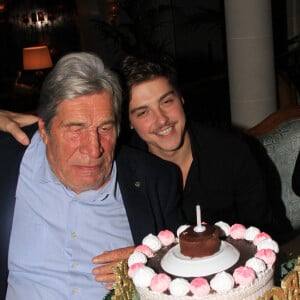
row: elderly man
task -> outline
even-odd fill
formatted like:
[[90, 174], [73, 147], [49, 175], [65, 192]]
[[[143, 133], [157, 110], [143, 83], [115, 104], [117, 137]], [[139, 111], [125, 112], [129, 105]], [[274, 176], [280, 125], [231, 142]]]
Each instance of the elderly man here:
[[[60, 299], [65, 300], [70, 298], [96, 300], [102, 299], [106, 292], [105, 286], [94, 279], [92, 257], [99, 253], [125, 247], [124, 257], [132, 245], [140, 243], [143, 237], [150, 232], [155, 233], [166, 228], [175, 231], [180, 223], [180, 214], [177, 208], [181, 187], [180, 183], [181, 179], [177, 167], [152, 155], [125, 147], [119, 148], [116, 144], [120, 120], [121, 90], [116, 76], [106, 68], [97, 56], [86, 53], [72, 53], [63, 57], [47, 77], [42, 88], [40, 100], [38, 128], [24, 154], [20, 149], [15, 161], [8, 161], [14, 142], [5, 135], [0, 138], [3, 164], [13, 165], [20, 173], [1, 175], [2, 184], [13, 181], [7, 194], [0, 193], [3, 202], [14, 202], [5, 197], [16, 195], [16, 200], [9, 249], [8, 265], [9, 269], [7, 300], [19, 299]], [[10, 148], [4, 146], [10, 143]]]

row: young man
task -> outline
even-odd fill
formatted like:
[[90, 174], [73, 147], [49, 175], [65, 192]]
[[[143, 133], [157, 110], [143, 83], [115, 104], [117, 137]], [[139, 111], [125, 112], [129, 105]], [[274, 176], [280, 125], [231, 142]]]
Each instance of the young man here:
[[[69, 299], [75, 297], [79, 299], [102, 299], [107, 292], [105, 286], [95, 281], [93, 273], [94, 263], [98, 260], [91, 261], [94, 255], [111, 250], [104, 264], [127, 257], [132, 245], [141, 243], [142, 238], [150, 232], [157, 233], [165, 227], [175, 231], [181, 222], [178, 204], [180, 193], [180, 173], [176, 166], [144, 152], [124, 147], [118, 148], [116, 143], [119, 130], [121, 98], [121, 91], [117, 77], [105, 67], [97, 56], [86, 53], [72, 53], [63, 57], [47, 77], [42, 88], [39, 109], [38, 131], [34, 133], [28, 148], [20, 147], [4, 134], [0, 137], [1, 151], [0, 155], [2, 170], [0, 195], [2, 199], [1, 203], [14, 203], [13, 198], [16, 197], [12, 229], [10, 240], [8, 265], [9, 269], [7, 300], [18, 299]], [[105, 277], [102, 281], [106, 282], [112, 276], [111, 263], [104, 271], [98, 271]], [[9, 224], [9, 211], [6, 216]], [[123, 248], [115, 252], [116, 248]]]
[[181, 169], [184, 189], [184, 197], [181, 206], [188, 221], [195, 224], [196, 220], [194, 209], [196, 204], [200, 204], [203, 220], [210, 223], [222, 220], [230, 224], [241, 223], [247, 226], [256, 226], [271, 233], [273, 237], [279, 241], [287, 237], [292, 228], [283, 210], [274, 211], [272, 205], [267, 199], [265, 186], [261, 172], [245, 140], [232, 133], [206, 127], [187, 119], [184, 109], [184, 100], [178, 88], [176, 70], [164, 60], [147, 59], [129, 56], [124, 60], [121, 70], [123, 76], [127, 103], [125, 110], [128, 114], [129, 125], [133, 132], [131, 136], [135, 137], [131, 143], [137, 147], [142, 148], [163, 159], [174, 163]]

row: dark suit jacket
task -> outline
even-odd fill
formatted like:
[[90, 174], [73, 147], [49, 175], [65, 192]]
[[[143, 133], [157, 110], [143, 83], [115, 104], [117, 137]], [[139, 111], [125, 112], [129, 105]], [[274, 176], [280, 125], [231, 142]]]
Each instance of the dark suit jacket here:
[[[181, 174], [179, 169], [174, 165], [142, 151], [136, 150], [125, 146], [117, 149], [116, 154], [117, 176], [135, 244], [141, 243], [143, 237], [149, 233], [157, 234], [160, 230], [169, 229], [175, 232], [178, 227], [181, 223], [181, 215], [177, 203], [181, 196]], [[13, 137], [6, 133], [0, 132], [0, 201], [1, 205], [0, 216], [1, 223], [0, 230], [1, 245], [0, 250], [0, 300], [5, 300], [7, 273], [7, 255], [14, 208], [16, 188], [20, 163], [26, 148], [15, 141]], [[37, 128], [35, 124], [24, 129], [27, 134], [31, 137]]]

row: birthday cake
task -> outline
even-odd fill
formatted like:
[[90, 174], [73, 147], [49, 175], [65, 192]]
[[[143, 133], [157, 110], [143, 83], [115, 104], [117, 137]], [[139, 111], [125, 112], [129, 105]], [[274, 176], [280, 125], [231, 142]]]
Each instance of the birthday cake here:
[[[266, 233], [253, 226], [247, 228], [241, 224], [230, 225], [221, 221], [213, 225], [204, 224], [204, 230], [199, 232], [195, 230], [197, 226], [181, 225], [177, 231], [177, 237], [169, 230], [160, 231], [158, 235], [149, 234], [143, 240], [142, 244], [136, 247], [134, 252], [128, 258], [128, 275], [132, 280], [141, 299], [146, 300], [161, 299], [169, 300], [174, 299], [179, 300], [204, 299], [211, 300], [238, 299], [255, 300], [262, 295], [273, 286], [274, 265], [279, 248], [277, 243]], [[186, 241], [190, 244], [193, 252], [187, 251]]]

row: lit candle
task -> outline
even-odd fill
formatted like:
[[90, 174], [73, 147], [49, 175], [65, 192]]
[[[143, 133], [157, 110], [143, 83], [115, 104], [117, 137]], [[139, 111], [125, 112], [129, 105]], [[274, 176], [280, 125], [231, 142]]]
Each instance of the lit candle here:
[[196, 214], [197, 222], [197, 226], [194, 227], [194, 231], [197, 232], [201, 232], [205, 231], [205, 226], [202, 225], [201, 222], [202, 224], [201, 219], [201, 212], [200, 205], [196, 205]]

